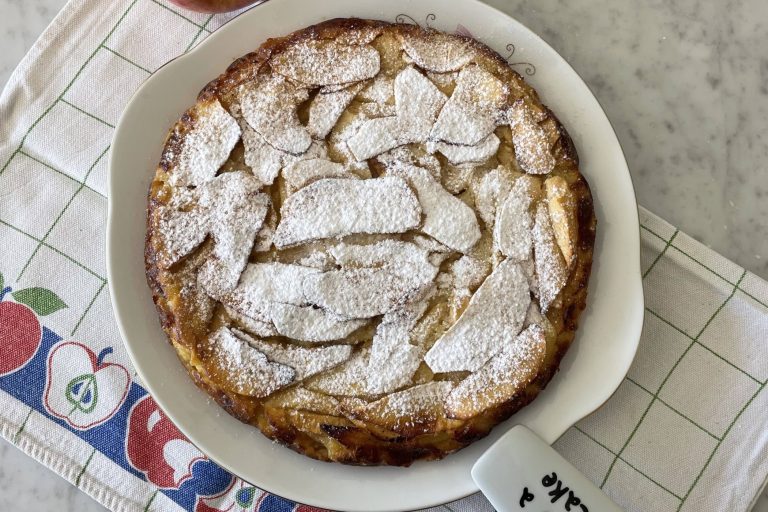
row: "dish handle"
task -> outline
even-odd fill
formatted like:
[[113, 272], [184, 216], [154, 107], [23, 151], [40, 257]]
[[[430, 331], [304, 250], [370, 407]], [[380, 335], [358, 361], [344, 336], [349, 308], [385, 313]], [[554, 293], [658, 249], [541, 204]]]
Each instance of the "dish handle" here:
[[472, 477], [480, 489], [498, 512], [550, 512], [554, 511], [577, 512], [621, 512], [620, 508], [604, 493], [550, 446], [525, 426], [517, 425], [497, 441], [480, 457], [471, 470]]

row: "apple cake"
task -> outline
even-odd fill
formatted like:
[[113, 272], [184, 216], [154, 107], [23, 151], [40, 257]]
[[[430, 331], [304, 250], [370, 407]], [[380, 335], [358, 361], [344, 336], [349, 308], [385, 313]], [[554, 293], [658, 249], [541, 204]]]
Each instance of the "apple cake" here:
[[260, 429], [268, 437], [315, 459], [354, 464], [408, 465], [416, 460], [438, 459], [475, 441], [535, 398], [552, 377], [571, 341], [586, 300], [596, 224], [589, 187], [580, 173], [574, 144], [556, 117], [502, 57], [474, 39], [410, 25], [355, 19], [336, 19], [270, 41], [235, 62], [207, 86], [169, 132], [148, 197], [146, 272], [163, 328], [193, 381], [231, 415]]

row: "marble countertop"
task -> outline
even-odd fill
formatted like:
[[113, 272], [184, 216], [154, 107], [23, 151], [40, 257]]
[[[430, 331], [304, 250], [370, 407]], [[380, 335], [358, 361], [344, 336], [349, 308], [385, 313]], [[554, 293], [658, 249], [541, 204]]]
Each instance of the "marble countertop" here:
[[[641, 204], [750, 271], [768, 279], [768, 109], [768, 60], [765, 55], [765, 42], [768, 38], [768, 4], [763, 0], [742, 0], [738, 2], [707, 2], [696, 0], [636, 2], [632, 0], [583, 0], [577, 3], [560, 0], [485, 0], [513, 16], [541, 35], [575, 67], [602, 103], [622, 142]], [[5, 442], [0, 440], [0, 510], [16, 510], [20, 503], [33, 503], [40, 509], [87, 512], [104, 509], [73, 487]], [[17, 63], [66, 1], [62, 0], [0, 0], [0, 88], [4, 85]], [[754, 512], [768, 512], [768, 496], [763, 494]]]

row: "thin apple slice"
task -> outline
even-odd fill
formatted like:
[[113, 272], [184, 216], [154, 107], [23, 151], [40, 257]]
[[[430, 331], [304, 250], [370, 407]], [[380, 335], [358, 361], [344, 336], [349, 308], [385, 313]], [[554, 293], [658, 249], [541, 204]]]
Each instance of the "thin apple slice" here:
[[222, 106], [217, 99], [207, 102], [198, 104], [193, 112], [192, 119], [192, 129], [184, 135], [184, 142], [179, 155], [177, 166], [170, 174], [169, 183], [175, 186], [198, 186], [210, 181], [215, 177], [217, 172], [225, 162], [240, 138], [241, 132], [237, 122]]
[[425, 356], [425, 360], [434, 373], [460, 371], [476, 371], [516, 336], [522, 327], [530, 302], [530, 297], [526, 275], [519, 264], [506, 260], [497, 266], [472, 297], [467, 308], [458, 320], [435, 344]]
[[532, 190], [535, 185], [528, 176], [520, 176], [515, 182], [498, 212], [494, 229], [494, 247], [513, 261], [521, 261], [529, 259], [531, 255], [532, 245], [531, 231], [533, 223], [533, 217], [530, 210], [533, 200]]
[[465, 255], [449, 265], [449, 273], [452, 279], [452, 284], [456, 289], [463, 290], [470, 292], [475, 290], [481, 285], [491, 272], [490, 264], [486, 261], [469, 255]]
[[319, 86], [324, 86], [351, 83], [368, 79], [378, 75], [380, 68], [380, 56], [376, 49], [368, 45], [352, 45], [344, 44], [328, 39], [310, 39], [291, 45], [285, 50], [273, 57], [270, 62], [271, 68], [274, 72], [308, 85]]
[[234, 323], [235, 326], [253, 335], [261, 337], [268, 337], [280, 335], [271, 322], [267, 322], [260, 319], [250, 317], [241, 313], [233, 308], [228, 306], [224, 306], [228, 316], [229, 316]]
[[174, 207], [162, 206], [158, 210], [155, 222], [157, 226], [158, 236], [162, 244], [162, 248], [158, 253], [158, 263], [161, 268], [168, 268], [190, 253], [204, 241], [209, 231], [207, 217], [194, 208], [190, 211], [178, 210]]
[[391, 169], [401, 165], [414, 165], [426, 169], [433, 180], [440, 183], [441, 177], [441, 163], [434, 155], [427, 153], [419, 153], [410, 145], [400, 146], [378, 156], [377, 160], [387, 168]]
[[289, 193], [291, 193], [321, 179], [330, 178], [346, 178], [357, 179], [359, 176], [349, 171], [347, 167], [342, 164], [320, 158], [299, 161], [285, 168], [282, 175], [285, 180]]
[[500, 145], [500, 139], [492, 133], [478, 143], [472, 146], [468, 146], [444, 143], [445, 142], [432, 142], [428, 143], [429, 151], [433, 153], [438, 151], [444, 155], [451, 163], [455, 164], [474, 163], [483, 162], [494, 156], [498, 150]]
[[421, 142], [425, 141], [438, 115], [448, 99], [431, 81], [413, 67], [409, 66], [402, 70], [394, 80], [394, 91], [397, 115], [400, 126], [400, 135], [402, 143]]
[[474, 57], [475, 53], [470, 43], [451, 35], [438, 32], [434, 32], [427, 38], [405, 34], [400, 36], [403, 48], [408, 56], [412, 59], [415, 64], [424, 69], [439, 73], [456, 71], [467, 65]]
[[371, 403], [349, 400], [342, 401], [342, 405], [354, 418], [381, 426], [387, 429], [407, 436], [411, 436], [430, 431], [437, 421], [444, 416], [444, 401], [455, 385], [449, 381], [434, 381], [424, 384], [415, 386], [396, 393], [391, 394]]
[[341, 269], [308, 276], [303, 280], [303, 291], [307, 301], [343, 318], [369, 318], [390, 312], [409, 302], [419, 298], [428, 288], [439, 270], [428, 261], [428, 253], [414, 244], [392, 240], [387, 240], [371, 245], [350, 245], [342, 244], [330, 250]]
[[234, 335], [229, 329], [222, 327], [208, 336], [208, 347], [213, 357], [207, 363], [207, 370], [212, 373], [215, 381], [238, 394], [260, 398], [268, 396], [277, 390], [293, 382], [296, 374], [295, 370], [286, 365], [272, 362], [262, 353]]
[[578, 233], [578, 223], [576, 215], [576, 201], [565, 179], [559, 176], [548, 177], [544, 184], [549, 214], [555, 238], [569, 268], [575, 259], [576, 242]]
[[357, 161], [363, 161], [390, 150], [402, 144], [400, 134], [400, 125], [398, 120], [395, 116], [370, 119], [364, 123], [356, 133], [347, 140], [347, 146]]
[[539, 203], [536, 211], [533, 232], [534, 254], [535, 269], [538, 281], [538, 295], [541, 311], [545, 314], [567, 282], [569, 276], [568, 267], [555, 238], [548, 211], [547, 204]]
[[320, 158], [327, 159], [328, 153], [324, 141], [314, 141], [302, 155], [294, 155], [274, 148], [259, 134], [253, 130], [244, 123], [242, 138], [245, 150], [245, 162], [251, 169], [254, 175], [265, 185], [271, 185], [279, 173], [280, 169], [302, 161]]
[[512, 181], [508, 172], [505, 168], [500, 166], [482, 176], [479, 181], [473, 182], [472, 188], [477, 210], [481, 218], [489, 231], [494, 228], [497, 211], [508, 194], [512, 186]]
[[293, 368], [295, 372], [294, 381], [299, 381], [335, 367], [348, 359], [352, 350], [351, 345], [335, 345], [312, 348], [306, 348], [295, 346], [284, 346], [274, 343], [269, 343], [253, 337], [242, 331], [232, 330], [233, 334], [264, 355], [273, 363], [279, 363]]
[[509, 125], [512, 131], [512, 138], [516, 159], [521, 168], [527, 173], [540, 175], [549, 173], [554, 169], [555, 159], [552, 153], [552, 143], [544, 129], [537, 122], [533, 113], [521, 99], [516, 101], [506, 113]]
[[234, 290], [220, 297], [220, 301], [232, 310], [262, 324], [273, 325], [278, 334], [297, 340], [313, 343], [333, 341], [344, 338], [367, 322], [358, 320], [353, 321], [344, 319], [308, 305], [302, 290], [304, 280], [310, 275], [320, 273], [321, 270], [304, 266], [273, 262], [250, 264], [243, 273], [239, 284]]
[[424, 213], [424, 220], [421, 230], [441, 243], [452, 249], [466, 253], [477, 243], [481, 236], [478, 222], [473, 210], [461, 200], [451, 194], [432, 178], [427, 170], [411, 165], [403, 164], [391, 168], [388, 172], [396, 176], [400, 176], [408, 180], [415, 190]]
[[434, 141], [467, 146], [473, 146], [479, 143], [493, 132], [502, 107], [507, 97], [507, 90], [502, 82], [492, 74], [475, 65], [468, 65], [461, 70], [457, 79], [456, 89], [441, 111], [430, 133], [430, 139]]
[[276, 393], [265, 402], [265, 406], [270, 407], [313, 412], [321, 414], [333, 416], [339, 414], [339, 402], [330, 396], [308, 390], [300, 386], [293, 386], [285, 390]]
[[270, 309], [271, 318], [278, 332], [282, 335], [289, 338], [310, 343], [320, 343], [344, 339], [352, 333], [367, 323], [368, 319], [355, 319], [349, 320], [341, 318], [324, 310], [310, 305], [300, 306], [289, 304], [274, 303]]
[[235, 289], [220, 299], [222, 303], [241, 313], [264, 322], [271, 322], [272, 318], [271, 309], [274, 303], [301, 305], [306, 304], [301, 287], [303, 281], [307, 276], [320, 272], [318, 269], [303, 266], [273, 262], [249, 264], [245, 269], [238, 285]]
[[256, 234], [263, 224], [271, 202], [267, 195], [260, 192], [261, 184], [252, 176], [243, 171], [225, 173], [209, 184], [203, 187], [199, 205], [209, 212], [210, 232], [214, 240], [214, 254], [218, 259], [242, 270], [253, 245]]
[[241, 115], [250, 126], [268, 143], [276, 149], [295, 155], [304, 154], [312, 143], [312, 139], [306, 127], [300, 123], [297, 112], [297, 106], [308, 98], [308, 92], [306, 88], [299, 87], [279, 76], [271, 75], [253, 82], [242, 85], [238, 90], [238, 96]]
[[358, 98], [365, 102], [371, 102], [379, 104], [386, 104], [391, 102], [394, 97], [394, 79], [383, 74], [379, 74], [358, 94]]
[[253, 173], [260, 181], [266, 185], [271, 185], [277, 176], [283, 164], [283, 160], [285, 153], [274, 148], [258, 133], [244, 123], [242, 135], [243, 144], [245, 149], [244, 159], [246, 164], [250, 167]]
[[370, 43], [378, 37], [382, 33], [383, 29], [382, 27], [362, 27], [352, 30], [340, 33], [336, 36], [335, 41], [339, 43], [350, 45], [365, 45]]
[[310, 390], [329, 395], [340, 396], [362, 396], [366, 394], [366, 382], [370, 350], [365, 347], [355, 352], [344, 364], [316, 376], [304, 382], [303, 386]]
[[264, 222], [270, 203], [268, 196], [260, 192], [260, 182], [248, 173], [238, 171], [224, 173], [185, 195], [190, 196], [184, 210], [174, 210], [174, 205], [163, 207], [157, 220], [158, 231], [163, 244], [161, 263], [168, 266], [189, 253], [202, 242], [206, 235], [210, 234], [214, 240], [213, 252], [201, 270], [203, 287], [214, 296], [220, 295], [223, 291], [234, 287], [244, 267], [257, 233]]
[[356, 134], [348, 140], [349, 148], [357, 160], [364, 160], [381, 154], [403, 144], [425, 141], [441, 109], [448, 99], [429, 79], [412, 67], [407, 67], [398, 74], [394, 81], [394, 93], [397, 116], [371, 119], [364, 123]]
[[450, 418], [469, 419], [491, 408], [512, 400], [528, 386], [537, 376], [543, 366], [546, 352], [546, 340], [543, 330], [536, 325], [532, 325], [504, 346], [502, 350], [487, 362], [484, 366], [457, 385], [448, 395], [445, 401], [446, 411]]
[[317, 94], [310, 105], [309, 112], [309, 119], [307, 128], [311, 136], [316, 139], [324, 139], [332, 129], [343, 112], [361, 89], [364, 83], [359, 83], [337, 90], [327, 90], [324, 88]]
[[284, 203], [281, 210], [281, 218], [273, 242], [278, 249], [313, 240], [337, 237], [358, 233], [401, 233], [418, 226], [421, 219], [421, 207], [415, 194], [401, 178], [385, 177], [368, 180], [340, 179], [321, 179], [291, 195]]
[[416, 323], [426, 310], [428, 304], [424, 299], [389, 313], [385, 314], [375, 333], [371, 347], [371, 353], [368, 366], [367, 391], [373, 395], [388, 393], [408, 385], [422, 361], [423, 355], [423, 348], [411, 343], [411, 331]]

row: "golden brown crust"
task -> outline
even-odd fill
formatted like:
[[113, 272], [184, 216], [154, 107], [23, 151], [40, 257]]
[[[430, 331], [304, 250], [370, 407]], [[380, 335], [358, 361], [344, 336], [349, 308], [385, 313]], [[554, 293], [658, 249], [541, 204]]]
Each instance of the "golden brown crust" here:
[[[464, 38], [481, 56], [483, 66], [512, 87], [514, 97], [521, 98], [545, 113], [547, 122], [554, 123], [557, 139], [553, 148], [556, 164], [553, 173], [565, 179], [577, 205], [578, 233], [576, 252], [569, 279], [556, 304], [546, 314], [556, 334], [548, 345], [544, 368], [530, 384], [506, 402], [468, 420], [444, 419], [430, 429], [417, 429], [399, 434], [355, 418], [327, 415], [317, 411], [297, 410], [269, 405], [269, 401], [240, 395], [224, 388], [212, 377], [205, 347], [206, 336], [211, 326], [200, 319], [200, 310], [180, 299], [182, 292], [191, 294], [189, 275], [199, 267], [203, 257], [189, 257], [165, 271], [157, 264], [161, 246], [156, 235], [158, 210], [165, 200], [165, 182], [169, 171], [175, 165], [184, 136], [195, 124], [196, 111], [201, 105], [217, 99], [226, 105], [238, 86], [254, 77], [273, 57], [298, 41], [309, 39], [332, 39], [351, 31], [369, 29], [429, 38], [430, 32], [415, 26], [354, 19], [335, 19], [304, 29], [282, 38], [269, 39], [256, 51], [234, 61], [222, 75], [207, 85], [200, 93], [197, 104], [188, 110], [171, 130], [148, 197], [148, 220], [145, 250], [146, 274], [162, 327], [196, 385], [210, 396], [231, 415], [260, 429], [266, 436], [313, 458], [350, 464], [385, 464], [406, 466], [417, 460], [439, 459], [487, 435], [492, 428], [531, 402], [552, 378], [574, 337], [579, 318], [586, 305], [588, 284], [592, 261], [596, 222], [590, 189], [578, 170], [578, 158], [573, 142], [563, 126], [551, 111], [541, 104], [537, 94], [496, 52], [472, 39]], [[205, 253], [205, 245], [198, 253]]]

